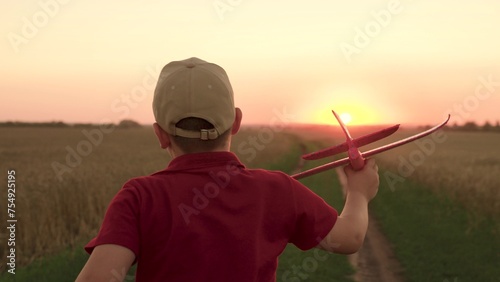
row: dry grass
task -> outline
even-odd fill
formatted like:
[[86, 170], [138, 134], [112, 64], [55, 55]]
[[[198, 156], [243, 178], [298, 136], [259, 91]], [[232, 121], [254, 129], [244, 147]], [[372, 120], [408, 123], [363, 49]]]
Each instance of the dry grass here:
[[[92, 153], [83, 159], [82, 164], [65, 174], [62, 181], [58, 180], [51, 165], [55, 161], [64, 163], [67, 154], [66, 145], [75, 148], [80, 141], [85, 139], [80, 129], [34, 128], [0, 128], [0, 173], [5, 184], [8, 169], [16, 169], [17, 189], [16, 211], [18, 220], [16, 239], [18, 266], [27, 264], [39, 257], [58, 252], [65, 248], [84, 242], [96, 234], [108, 203], [125, 181], [132, 177], [149, 174], [162, 169], [168, 164], [169, 156], [160, 150], [151, 128], [117, 130], [104, 136], [103, 143], [93, 149]], [[424, 163], [418, 166], [409, 178], [424, 183], [440, 194], [445, 194], [462, 203], [469, 209], [480, 214], [499, 215], [500, 189], [500, 134], [472, 134], [447, 132], [448, 139], [443, 144], [438, 144], [434, 153], [426, 157]], [[280, 168], [286, 171], [295, 167], [300, 148], [296, 137], [289, 132], [297, 132], [307, 140], [322, 139], [321, 143], [334, 137], [339, 138], [340, 131], [330, 128], [319, 128], [323, 132], [315, 133], [314, 129], [276, 132], [271, 128], [245, 128], [233, 140], [233, 150], [248, 167]], [[411, 144], [377, 156], [378, 162], [397, 174], [398, 156], [406, 158], [419, 147]], [[6, 203], [6, 193], [1, 192], [0, 203]], [[393, 139], [414, 133], [402, 131]], [[6, 209], [0, 209], [0, 217], [6, 219]], [[2, 247], [0, 253], [1, 257], [6, 257], [6, 248]], [[2, 232], [1, 242], [5, 242], [5, 233]], [[352, 134], [360, 136], [361, 131]], [[385, 139], [382, 144], [390, 141]]]
[[[432, 143], [436, 146], [435, 151], [426, 150], [414, 143], [404, 146], [377, 156], [379, 163], [395, 174], [411, 179], [426, 185], [438, 194], [449, 197], [461, 203], [471, 212], [478, 215], [488, 215], [494, 217], [500, 217], [500, 134], [490, 133], [469, 133], [445, 131], [441, 133], [444, 141], [438, 142], [430, 136], [426, 138], [428, 144]], [[397, 137], [407, 136], [416, 132], [402, 132]], [[397, 182], [395, 190], [405, 182]], [[402, 171], [403, 163], [406, 163], [406, 168]], [[381, 177], [382, 181], [387, 181], [387, 177]], [[417, 156], [425, 156], [422, 160]], [[412, 171], [411, 167], [415, 168], [412, 173], [407, 173]]]
[[[78, 129], [16, 128], [13, 129], [2, 129], [1, 149], [1, 172], [5, 175], [7, 169], [15, 169], [17, 182], [16, 196], [17, 229], [16, 244], [19, 264], [23, 265], [44, 254], [56, 252], [64, 246], [71, 246], [96, 232], [109, 201], [119, 188], [121, 183], [133, 175], [145, 174], [162, 167], [166, 160], [156, 148], [151, 134], [122, 130], [106, 135], [102, 144], [94, 148], [91, 154], [83, 158], [82, 164], [62, 176], [62, 181], [58, 180], [51, 164], [55, 161], [65, 164], [66, 146], [74, 147], [85, 138]], [[149, 158], [149, 162], [138, 165], [141, 159]], [[6, 210], [1, 209], [2, 219], [6, 216]], [[4, 192], [1, 201], [6, 201]]]
[[[78, 143], [86, 139], [80, 129], [38, 128], [0, 128], [0, 171], [6, 184], [7, 170], [16, 169], [16, 214], [18, 220], [16, 234], [16, 248], [17, 266], [25, 265], [40, 257], [58, 252], [68, 247], [78, 245], [96, 235], [107, 206], [110, 201], [125, 181], [133, 177], [149, 174], [165, 168], [170, 158], [166, 153], [160, 149], [151, 128], [121, 130], [117, 129], [111, 133], [105, 135], [101, 144], [93, 147], [92, 153], [82, 159], [82, 163], [71, 171], [62, 175], [62, 181], [58, 180], [51, 164], [55, 161], [64, 164], [68, 153], [66, 145], [75, 149]], [[282, 161], [281, 156], [288, 153], [295, 144], [295, 137], [282, 133], [265, 136], [262, 128], [243, 129], [233, 142], [234, 150], [248, 166], [255, 167], [265, 165], [272, 168], [273, 163]], [[2, 192], [0, 199], [3, 207], [7, 203], [6, 192]], [[5, 258], [7, 249], [3, 245], [0, 249], [0, 256]], [[7, 210], [2, 208], [0, 212], [1, 218], [5, 219]], [[2, 230], [0, 241], [5, 243], [5, 234]], [[294, 165], [291, 160], [290, 167]]]
[[[375, 157], [379, 165], [387, 170], [391, 175], [381, 175], [381, 181], [392, 181], [395, 189], [404, 186], [406, 180], [412, 180], [424, 184], [437, 194], [457, 201], [462, 204], [472, 213], [481, 216], [487, 215], [494, 217], [500, 216], [500, 133], [475, 133], [439, 131], [437, 135], [427, 137], [417, 142], [428, 144], [425, 150], [414, 142], [380, 154]], [[333, 146], [345, 140], [339, 127], [330, 128], [326, 127], [311, 128], [309, 130], [321, 132], [319, 133], [311, 133], [306, 131], [306, 136], [314, 136], [324, 141], [330, 141]], [[361, 148], [361, 152], [399, 140], [422, 131], [420, 130], [402, 128], [392, 136]], [[355, 138], [374, 131], [376, 128], [353, 127], [350, 134]], [[433, 151], [430, 146], [435, 146]]]

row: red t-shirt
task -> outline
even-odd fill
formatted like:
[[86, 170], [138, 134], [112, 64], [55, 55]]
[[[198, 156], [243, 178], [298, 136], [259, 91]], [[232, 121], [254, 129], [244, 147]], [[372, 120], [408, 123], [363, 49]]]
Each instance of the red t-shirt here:
[[289, 242], [304, 250], [315, 247], [329, 233], [337, 218], [337, 212], [322, 199], [300, 183], [281, 172], [247, 169], [241, 164], [235, 155], [229, 152], [214, 152], [183, 155], [172, 160], [166, 169], [145, 177], [134, 178], [128, 181], [110, 203], [98, 235], [84, 247], [89, 254], [95, 246], [103, 244], [115, 244], [123, 246], [135, 252], [137, 264], [136, 281], [197, 281], [238, 282], [254, 281], [258, 282], [275, 281], [278, 257]]

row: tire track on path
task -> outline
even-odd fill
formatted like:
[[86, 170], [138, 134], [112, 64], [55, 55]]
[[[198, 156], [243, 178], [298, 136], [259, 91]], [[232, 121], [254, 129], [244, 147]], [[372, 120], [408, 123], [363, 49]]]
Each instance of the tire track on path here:
[[[375, 216], [369, 213], [369, 221], [367, 233], [363, 245], [360, 250], [356, 253], [348, 256], [349, 261], [356, 271], [353, 278], [356, 282], [377, 282], [381, 281], [388, 282], [400, 282], [404, 281], [403, 270], [393, 251], [392, 246], [381, 230], [380, 225]], [[347, 178], [343, 172], [343, 168], [339, 166], [336, 170], [343, 192], [344, 196], [347, 189]]]

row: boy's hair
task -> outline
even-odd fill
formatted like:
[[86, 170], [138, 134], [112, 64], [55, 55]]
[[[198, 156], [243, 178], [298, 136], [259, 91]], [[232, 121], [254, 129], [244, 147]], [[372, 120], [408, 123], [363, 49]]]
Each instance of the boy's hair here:
[[[223, 133], [215, 139], [207, 140], [196, 139], [170, 135], [171, 139], [184, 153], [194, 153], [214, 151], [215, 149], [220, 148], [227, 144], [231, 129], [229, 129]], [[190, 118], [185, 118], [176, 123], [176, 127], [187, 130], [195, 131], [199, 131], [203, 129], [213, 129], [214, 127], [212, 124], [201, 118], [189, 117]]]

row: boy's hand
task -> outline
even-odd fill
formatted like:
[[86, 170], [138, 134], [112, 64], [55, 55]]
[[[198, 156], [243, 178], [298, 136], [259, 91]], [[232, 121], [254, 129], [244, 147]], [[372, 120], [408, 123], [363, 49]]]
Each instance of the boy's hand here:
[[378, 166], [376, 164], [374, 159], [367, 159], [365, 165], [362, 170], [358, 171], [354, 171], [351, 166], [347, 166], [343, 169], [347, 177], [347, 194], [352, 193], [359, 193], [365, 197], [367, 201], [369, 201], [374, 198], [377, 193], [379, 184]]

